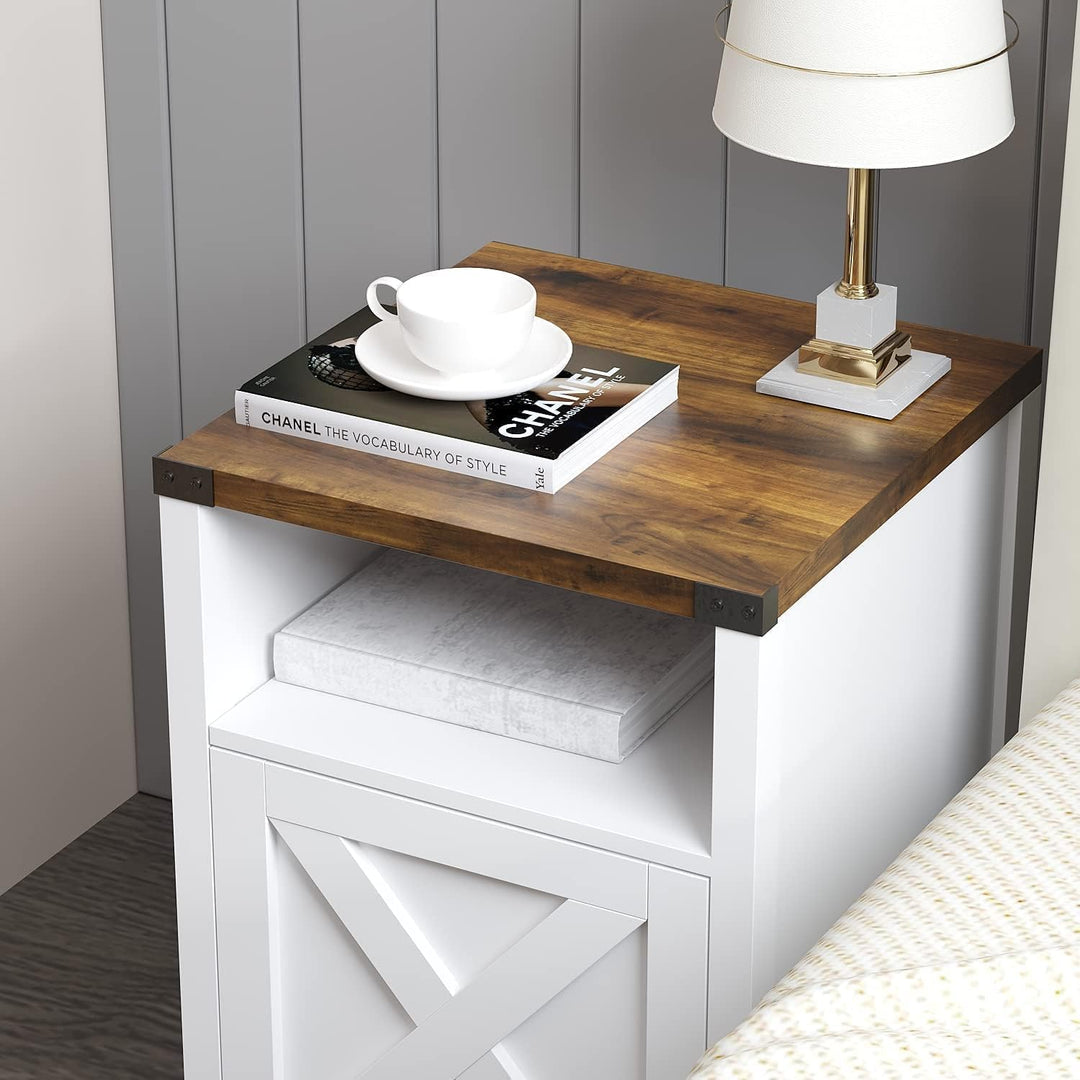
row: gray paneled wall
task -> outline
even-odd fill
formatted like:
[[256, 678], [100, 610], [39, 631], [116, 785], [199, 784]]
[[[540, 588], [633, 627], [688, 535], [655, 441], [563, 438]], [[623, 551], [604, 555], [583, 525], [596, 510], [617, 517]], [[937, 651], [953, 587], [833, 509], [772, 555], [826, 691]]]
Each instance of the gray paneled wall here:
[[395, 0], [385, 3], [303, 0], [299, 19], [305, 251], [309, 338], [361, 306], [366, 283], [385, 273], [405, 278], [438, 265], [438, 160], [434, 0]]
[[188, 434], [221, 413], [231, 400], [231, 391], [266, 359], [295, 349], [306, 331], [297, 8], [295, 0], [180, 0], [165, 3], [172, 146], [172, 170], [183, 427]]
[[[147, 791], [166, 791], [165, 713], [155, 507], [149, 486], [149, 455], [228, 408], [235, 385], [359, 306], [367, 281], [382, 273], [404, 276], [456, 261], [491, 238], [809, 299], [840, 274], [844, 174], [779, 162], [725, 144], [709, 120], [721, 48], [712, 36], [713, 0], [225, 0], [103, 0], [140, 778]], [[974, 161], [887, 175], [882, 184], [880, 277], [900, 284], [903, 317], [1014, 339], [1044, 332], [1052, 279], [1069, 55], [1063, 46], [1075, 7], [1066, 0], [1013, 0], [1024, 34], [1012, 58], [1018, 129], [1006, 145]]]
[[526, 3], [503, 0], [440, 0], [437, 7], [440, 263], [451, 266], [487, 241], [498, 239], [573, 254], [578, 246], [578, 0], [548, 0]]
[[176, 317], [168, 98], [166, 77], [164, 9], [161, 0], [106, 0], [101, 9], [106, 87], [112, 232], [130, 622], [132, 637], [132, 679], [140, 786], [157, 794], [169, 790], [168, 735], [165, 719], [165, 674], [162, 653], [163, 623], [157, 505], [150, 488], [149, 457], [181, 438], [180, 372]]
[[724, 222], [724, 142], [711, 123], [711, 107], [718, 73], [719, 47], [711, 31], [717, 0], [679, 0], [678, 4], [649, 0], [581, 0], [580, 253], [586, 257], [704, 280], [722, 282]]
[[1037, 216], [1034, 230], [1035, 250], [1034, 283], [1031, 316], [1030, 340], [1046, 349], [1049, 345], [1065, 156], [1065, 134], [1069, 113], [1073, 51], [1076, 30], [1077, 0], [1047, 0], [1047, 17], [1044, 29], [1044, 48], [1041, 109], [1042, 121], [1037, 180]]
[[[905, 318], [1011, 340], [1023, 340], [1028, 332], [1032, 288], [1041, 94], [1042, 33], [1036, 31], [1043, 18], [1044, 0], [1009, 0], [1007, 7], [1025, 29], [1010, 56], [1016, 125], [1009, 140], [983, 156], [932, 168], [903, 170], [885, 175], [882, 185], [879, 268], [882, 279], [901, 283]], [[913, 224], [922, 219], [935, 226], [925, 234]]]

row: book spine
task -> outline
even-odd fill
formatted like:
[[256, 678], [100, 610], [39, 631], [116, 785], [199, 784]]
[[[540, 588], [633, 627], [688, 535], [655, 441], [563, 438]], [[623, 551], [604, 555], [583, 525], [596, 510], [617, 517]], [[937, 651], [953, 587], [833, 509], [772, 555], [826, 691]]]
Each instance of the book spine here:
[[297, 635], [285, 628], [274, 635], [274, 677], [278, 681], [517, 740], [615, 763], [624, 758], [619, 746], [620, 714], [582, 703], [548, 698], [523, 690]]
[[476, 444], [465, 440], [418, 431], [241, 391], [235, 393], [235, 419], [239, 424], [291, 435], [470, 476], [474, 476], [525, 489], [553, 493], [554, 463], [502, 448]]

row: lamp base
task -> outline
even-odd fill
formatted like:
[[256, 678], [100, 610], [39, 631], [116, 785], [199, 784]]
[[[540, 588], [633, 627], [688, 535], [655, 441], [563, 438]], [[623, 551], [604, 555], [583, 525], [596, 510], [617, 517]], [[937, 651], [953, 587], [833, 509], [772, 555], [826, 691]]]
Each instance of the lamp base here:
[[838, 342], [813, 339], [799, 349], [799, 368], [802, 372], [868, 386], [878, 386], [911, 358], [911, 336], [901, 331], [895, 331], [874, 348], [862, 348]]
[[757, 392], [888, 420], [892, 420], [951, 369], [950, 357], [913, 349], [910, 358], [895, 370], [878, 386], [861, 385], [799, 370], [799, 351], [795, 352], [757, 381]]

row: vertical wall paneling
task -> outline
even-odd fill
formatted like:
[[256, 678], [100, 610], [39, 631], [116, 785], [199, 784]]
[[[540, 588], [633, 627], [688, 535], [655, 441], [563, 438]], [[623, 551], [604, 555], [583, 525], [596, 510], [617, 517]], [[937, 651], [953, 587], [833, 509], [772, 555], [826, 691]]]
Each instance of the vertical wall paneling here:
[[[1061, 230], [1057, 268], [1057, 285], [1047, 377], [1042, 458], [1038, 482], [1038, 500], [1021, 711], [1022, 723], [1028, 722], [1080, 672], [1080, 547], [1076, 542], [1080, 527], [1080, 503], [1077, 499], [1077, 467], [1080, 462], [1080, 440], [1077, 433], [1075, 404], [1080, 391], [1080, 373], [1075, 354], [1075, 342], [1080, 329], [1080, 307], [1075, 300], [1080, 291], [1080, 123], [1075, 112], [1069, 125], [1066, 153], [1064, 196], [1061, 207]], [[1072, 93], [1080, 93], [1080, 40], [1073, 59]]]
[[879, 261], [879, 279], [899, 285], [900, 318], [1018, 341], [1027, 337], [1038, 146], [1043, 0], [1010, 0], [1008, 6], [1022, 27], [1020, 41], [1010, 55], [1016, 126], [1011, 136], [998, 147], [978, 157], [927, 168], [889, 171], [882, 178]]
[[820, 290], [841, 276], [843, 260], [846, 173], [841, 170], [796, 164], [756, 153], [730, 142], [727, 175], [726, 256], [726, 285], [811, 301]]
[[717, 6], [714, 0], [687, 0], [674, 6], [650, 0], [581, 0], [581, 199], [580, 210], [581, 256], [718, 283], [721, 279], [723, 250], [724, 144], [710, 117], [722, 47], [712, 31]]
[[495, 239], [572, 254], [577, 252], [578, 208], [578, 108], [579, 0], [439, 0], [437, 40], [441, 262], [450, 266], [486, 242]]
[[[1048, 0], [1044, 47], [1042, 107], [1030, 329], [1030, 341], [1049, 350], [1059, 244], [1067, 129], [1077, 16], [1076, 5], [1072, 0]], [[1011, 656], [1009, 717], [1019, 717], [1027, 634], [1042, 424], [1042, 391], [1030, 406], [1022, 434], [1021, 471], [1016, 540], [1017, 564], [1013, 598], [1014, 618], [1013, 635], [1016, 643]]]
[[164, 659], [162, 653], [163, 624], [157, 499], [151, 490], [149, 457], [181, 437], [181, 423], [165, 43], [164, 0], [101, 0], [115, 303], [133, 685], [139, 784], [142, 790], [161, 796], [169, 793], [168, 735]]
[[182, 405], [185, 432], [193, 431], [231, 406], [235, 386], [299, 345], [305, 336], [297, 20], [297, 0], [168, 0], [167, 18]]
[[309, 337], [338, 322], [362, 305], [367, 282], [385, 273], [404, 278], [437, 266], [437, 200], [435, 50], [435, 0], [397, 0], [392, 4], [343, 4], [336, 0], [299, 0], [304, 209]]
[[1043, 77], [1041, 129], [1035, 240], [1035, 256], [1030, 341], [1045, 348], [1049, 346], [1058, 242], [1065, 155], [1065, 140], [1069, 111], [1070, 86], [1077, 14], [1077, 6], [1074, 0], [1047, 0], [1047, 20]]

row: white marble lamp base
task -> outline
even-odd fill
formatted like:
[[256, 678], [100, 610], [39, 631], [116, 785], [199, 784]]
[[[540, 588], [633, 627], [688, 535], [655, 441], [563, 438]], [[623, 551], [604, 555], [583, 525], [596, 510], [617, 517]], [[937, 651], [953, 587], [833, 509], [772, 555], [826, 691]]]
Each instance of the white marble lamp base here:
[[798, 368], [798, 351], [792, 354], [757, 381], [757, 392], [890, 420], [897, 416], [918, 397], [951, 369], [951, 359], [944, 355], [913, 350], [911, 358], [877, 387], [869, 387], [800, 372]]
[[[911, 358], [875, 388], [798, 371], [798, 352], [794, 353], [757, 381], [757, 392], [846, 411], [892, 420], [951, 369], [951, 360], [946, 356], [913, 350]], [[841, 342], [856, 348], [873, 350], [896, 330], [897, 290], [895, 286], [878, 283], [876, 296], [866, 299], [851, 300], [838, 295], [835, 282], [817, 295], [815, 338], [828, 342]]]

